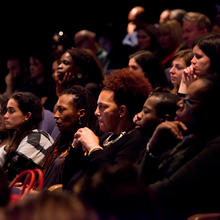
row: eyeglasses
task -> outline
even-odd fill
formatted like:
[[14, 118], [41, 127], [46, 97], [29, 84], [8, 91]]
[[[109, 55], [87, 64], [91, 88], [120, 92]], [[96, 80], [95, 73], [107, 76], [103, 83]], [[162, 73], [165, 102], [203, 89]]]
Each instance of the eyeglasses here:
[[193, 104], [200, 104], [201, 102], [197, 100], [189, 99], [185, 99], [187, 98], [183, 99], [182, 98], [183, 103], [189, 107], [192, 107]]

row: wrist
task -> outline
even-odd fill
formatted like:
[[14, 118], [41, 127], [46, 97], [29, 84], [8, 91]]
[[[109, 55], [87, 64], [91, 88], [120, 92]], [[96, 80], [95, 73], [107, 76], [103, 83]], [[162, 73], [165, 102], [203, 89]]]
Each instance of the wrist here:
[[99, 150], [103, 150], [103, 148], [99, 145], [97, 145], [93, 147], [89, 150], [88, 155], [89, 155], [95, 151]]

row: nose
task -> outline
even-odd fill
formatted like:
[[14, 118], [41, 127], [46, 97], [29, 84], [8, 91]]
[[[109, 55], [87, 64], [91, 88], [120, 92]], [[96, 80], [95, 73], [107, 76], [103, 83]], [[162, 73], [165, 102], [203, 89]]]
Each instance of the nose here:
[[59, 117], [58, 111], [55, 111], [54, 114], [54, 119], [57, 121], [58, 120], [60, 116]]
[[196, 59], [194, 55], [193, 58], [191, 60], [191, 64], [195, 64], [196, 63]]
[[100, 116], [100, 113], [98, 107], [97, 107], [94, 113], [96, 117]]
[[6, 119], [8, 119], [8, 112], [6, 112], [3, 117], [4, 117], [4, 121]]
[[175, 74], [175, 69], [173, 65], [170, 69], [170, 74]]

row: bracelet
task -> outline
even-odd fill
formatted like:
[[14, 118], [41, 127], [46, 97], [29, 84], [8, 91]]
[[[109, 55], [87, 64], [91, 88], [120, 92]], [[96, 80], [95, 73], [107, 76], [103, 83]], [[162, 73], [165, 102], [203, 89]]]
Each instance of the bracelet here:
[[88, 155], [89, 155], [93, 152], [97, 150], [102, 150], [104, 149], [100, 146], [98, 145], [96, 146], [95, 146], [91, 149], [89, 150]]
[[148, 154], [150, 157], [156, 159], [160, 157], [154, 155], [154, 154], [151, 153], [149, 148], [150, 142], [148, 142], [146, 148], [146, 150]]

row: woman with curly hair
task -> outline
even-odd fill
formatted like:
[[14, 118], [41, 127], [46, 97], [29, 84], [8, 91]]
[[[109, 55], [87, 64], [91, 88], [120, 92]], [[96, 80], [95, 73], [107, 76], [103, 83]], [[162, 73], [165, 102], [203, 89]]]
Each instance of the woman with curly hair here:
[[[150, 93], [152, 88], [150, 83], [144, 76], [131, 71], [127, 68], [123, 68], [115, 71], [106, 77], [104, 83], [104, 87], [99, 95], [95, 114], [98, 120], [100, 130], [104, 133], [100, 138], [94, 134], [92, 130], [87, 127], [81, 128], [74, 134], [73, 148], [71, 148], [70, 153], [66, 159], [64, 166], [64, 172], [65, 178], [64, 187], [68, 187], [72, 188], [73, 183], [81, 176], [86, 177], [90, 174], [96, 171], [105, 164], [120, 164], [128, 161], [132, 163], [136, 163], [144, 149], [146, 144], [146, 139], [137, 128], [136, 130], [133, 120], [134, 115], [141, 110], [144, 102]], [[78, 157], [76, 153], [78, 148], [82, 148], [86, 155], [86, 160], [82, 161], [82, 157]]]

